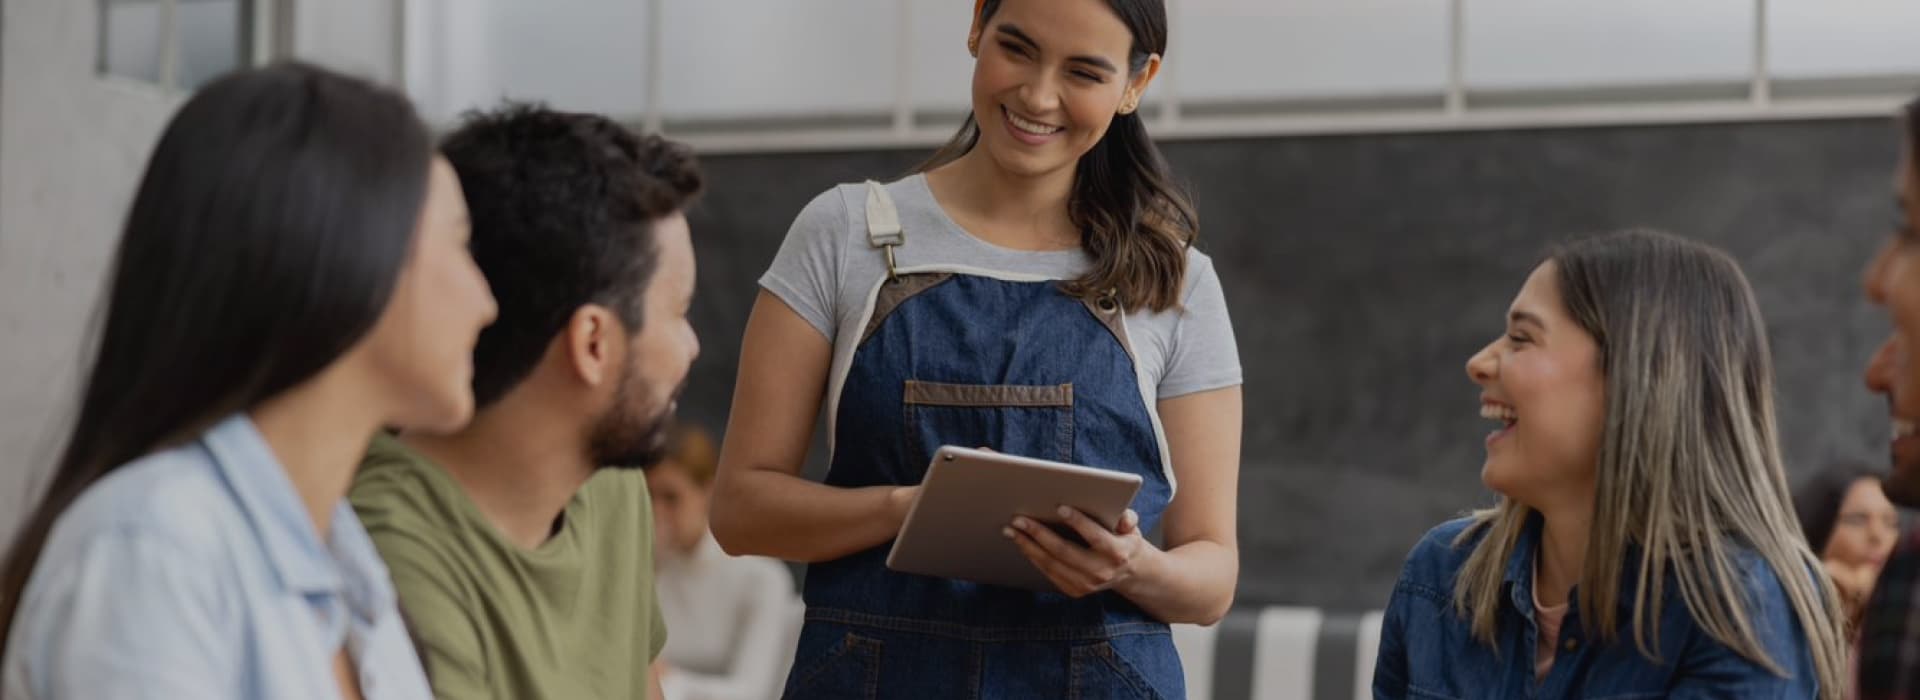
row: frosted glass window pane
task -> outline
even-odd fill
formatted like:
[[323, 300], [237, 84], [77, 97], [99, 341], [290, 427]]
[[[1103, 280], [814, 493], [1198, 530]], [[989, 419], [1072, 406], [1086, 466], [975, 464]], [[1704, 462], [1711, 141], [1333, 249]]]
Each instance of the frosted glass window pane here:
[[109, 0], [102, 4], [99, 68], [103, 73], [142, 81], [158, 83], [161, 77], [162, 45], [162, 9], [158, 0]]
[[1221, 100], [1437, 94], [1446, 90], [1448, 48], [1448, 4], [1442, 0], [1183, 0], [1179, 5], [1167, 69], [1177, 78], [1177, 90], [1183, 100]]
[[176, 33], [179, 43], [179, 86], [190, 89], [196, 88], [213, 79], [244, 65], [243, 40], [248, 35], [242, 1], [237, 0], [179, 0], [175, 10]]
[[1770, 72], [1779, 77], [1836, 77], [1920, 73], [1920, 2], [1909, 0], [1769, 0]]
[[[447, 50], [454, 55], [449, 67], [454, 71], [490, 70], [490, 74], [458, 81], [467, 94], [457, 98], [490, 106], [502, 98], [543, 101], [558, 109], [605, 113], [621, 118], [635, 118], [645, 113], [646, 37], [646, 0], [568, 0], [564, 2], [526, 2], [522, 0], [490, 0], [485, 27], [492, 41], [476, 42], [451, 39]], [[448, 3], [455, 14], [468, 12], [467, 0]]]
[[661, 0], [665, 33], [663, 47], [667, 68], [662, 85], [663, 114], [670, 118], [715, 118], [799, 115], [890, 114], [894, 103], [898, 0], [833, 0], [822, 2], [783, 0]]
[[1613, 0], [1471, 0], [1466, 4], [1464, 74], [1472, 89], [1556, 88], [1736, 81], [1746, 81], [1751, 74], [1753, 0]]

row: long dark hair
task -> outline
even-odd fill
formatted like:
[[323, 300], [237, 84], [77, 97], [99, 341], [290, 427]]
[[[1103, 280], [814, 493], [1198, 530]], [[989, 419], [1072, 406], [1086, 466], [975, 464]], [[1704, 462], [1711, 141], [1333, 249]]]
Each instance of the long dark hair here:
[[[1084, 297], [1097, 297], [1112, 293], [1125, 308], [1163, 311], [1179, 305], [1186, 264], [1186, 251], [1198, 234], [1198, 216], [1187, 194], [1175, 183], [1163, 157], [1147, 132], [1142, 117], [1136, 112], [1116, 115], [1106, 135], [1077, 163], [1075, 185], [1068, 204], [1070, 220], [1082, 231], [1084, 247], [1094, 261], [1091, 270], [1065, 287], [1069, 293]], [[1134, 35], [1128, 61], [1131, 74], [1144, 70], [1152, 54], [1165, 55], [1169, 31], [1164, 0], [1108, 0], [1109, 5]], [[956, 135], [917, 170], [925, 172], [959, 159], [977, 145], [980, 135], [977, 118], [970, 114]], [[1003, 0], [984, 0], [978, 20], [982, 26], [996, 13]]]
[[1838, 520], [1846, 495], [1855, 483], [1862, 479], [1874, 479], [1877, 483], [1883, 475], [1882, 470], [1877, 470], [1864, 463], [1847, 461], [1830, 465], [1806, 481], [1794, 494], [1796, 514], [1809, 546], [1816, 556], [1822, 556]]
[[432, 151], [430, 137], [407, 99], [395, 92], [307, 65], [285, 64], [231, 74], [205, 87], [174, 115], [151, 157], [125, 223], [103, 306], [98, 348], [78, 405], [77, 417], [44, 497], [26, 521], [0, 568], [0, 655], [24, 588], [54, 522], [85, 489], [130, 460], [191, 439], [226, 416], [253, 406], [319, 373], [364, 336], [383, 313], [408, 254], [426, 186]]

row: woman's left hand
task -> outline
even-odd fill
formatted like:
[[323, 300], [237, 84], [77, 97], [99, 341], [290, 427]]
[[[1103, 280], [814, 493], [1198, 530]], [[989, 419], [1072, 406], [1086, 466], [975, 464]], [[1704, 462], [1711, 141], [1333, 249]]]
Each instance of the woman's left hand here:
[[1046, 526], [1028, 518], [1015, 516], [1012, 526], [1002, 532], [1015, 542], [1025, 556], [1058, 588], [1070, 597], [1079, 598], [1116, 587], [1134, 577], [1142, 559], [1157, 551], [1141, 535], [1138, 529], [1138, 515], [1130, 509], [1124, 513], [1116, 529], [1110, 531], [1078, 510], [1062, 506], [1059, 512], [1065, 523], [1086, 542], [1086, 546], [1067, 540]]

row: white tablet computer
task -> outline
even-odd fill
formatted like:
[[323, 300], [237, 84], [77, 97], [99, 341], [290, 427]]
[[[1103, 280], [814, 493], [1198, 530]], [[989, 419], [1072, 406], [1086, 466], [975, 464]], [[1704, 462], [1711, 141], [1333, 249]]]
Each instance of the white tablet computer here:
[[898, 571], [1055, 593], [1058, 589], [1023, 555], [1016, 544], [1002, 533], [1018, 514], [1065, 532], [1070, 542], [1081, 539], [1066, 528], [1056, 510], [1066, 504], [1085, 513], [1112, 531], [1117, 525], [1143, 482], [1139, 475], [947, 445], [937, 450], [888, 558], [887, 567]]

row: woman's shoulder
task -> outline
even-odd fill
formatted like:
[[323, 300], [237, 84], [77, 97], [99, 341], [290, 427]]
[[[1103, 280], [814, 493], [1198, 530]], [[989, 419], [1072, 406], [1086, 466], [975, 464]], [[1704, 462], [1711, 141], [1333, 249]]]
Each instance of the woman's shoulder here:
[[[1740, 596], [1749, 620], [1758, 627], [1773, 630], [1762, 633], [1763, 639], [1768, 635], [1790, 637], [1797, 633], [1799, 622], [1794, 603], [1781, 573], [1765, 554], [1747, 543], [1729, 542], [1726, 552], [1731, 573], [1735, 576], [1732, 587]], [[1680, 585], [1676, 571], [1671, 566], [1665, 576], [1669, 593], [1661, 605], [1666, 611], [1664, 619], [1691, 625], [1695, 624], [1679, 591]], [[1817, 570], [1813, 561], [1798, 562], [1805, 580], [1813, 584], [1812, 591], [1819, 592], [1818, 580], [1822, 573]], [[1632, 592], [1623, 584], [1622, 596]], [[1797, 559], [1789, 554], [1786, 559]]]
[[[1764, 553], [1750, 544], [1729, 539], [1723, 549], [1730, 572], [1735, 577], [1731, 584], [1743, 596], [1750, 611], [1762, 614], [1785, 611], [1790, 615], [1793, 607], [1780, 572]], [[1662, 607], [1672, 607], [1677, 604], [1684, 605], [1678, 592], [1680, 585], [1678, 567], [1670, 562], [1663, 576], [1669, 594]], [[1812, 561], [1798, 562], [1807, 580], [1814, 583], [1817, 591], [1820, 573]], [[1640, 563], [1634, 560], [1627, 573], [1633, 572]], [[1623, 582], [1623, 595], [1631, 594], [1631, 589]], [[1797, 559], [1794, 555], [1788, 554], [1784, 557], [1790, 560]]]
[[[821, 223], [827, 223], [851, 230], [857, 226], [864, 231], [870, 206], [883, 206], [890, 203], [896, 211], [910, 210], [931, 204], [931, 197], [922, 174], [913, 174], [894, 180], [884, 182], [873, 180], [841, 182], [817, 193], [802, 209], [799, 217]], [[875, 194], [875, 185], [885, 194], [885, 200], [878, 200]]]
[[245, 518], [204, 447], [192, 443], [149, 454], [124, 464], [87, 488], [61, 515], [49, 537], [48, 550], [82, 547], [102, 537], [130, 537], [146, 542], [163, 542], [181, 552], [210, 556], [224, 549], [235, 527], [246, 527]]
[[871, 181], [839, 183], [817, 193], [803, 206], [792, 222], [788, 236], [790, 243], [798, 241], [803, 248], [819, 251], [828, 259], [839, 259], [844, 251], [869, 247], [869, 211], [887, 209], [895, 220], [907, 220], [917, 224], [942, 219], [920, 175], [915, 175], [878, 186], [886, 197], [875, 196]]
[[[1680, 656], [1675, 663], [1703, 676], [1710, 675], [1750, 688], [1753, 694], [1777, 695], [1784, 688], [1792, 689], [1792, 696], [1805, 697], [1818, 683], [1811, 636], [1805, 628], [1780, 573], [1764, 554], [1748, 545], [1735, 543], [1727, 551], [1735, 580], [1731, 594], [1737, 596], [1758, 651], [1788, 674], [1783, 678], [1720, 639], [1698, 620], [1680, 592], [1679, 582], [1671, 568], [1665, 577], [1668, 584], [1659, 620], [1663, 645], [1673, 644]], [[1814, 562], [1795, 562], [1790, 567], [1806, 567], [1803, 573], [1811, 580], [1821, 574], [1813, 570]], [[1623, 602], [1631, 601], [1634, 591], [1623, 582], [1621, 593]], [[1707, 595], [1722, 595], [1707, 585]]]
[[1193, 246], [1188, 246], [1186, 250], [1184, 275], [1181, 295], [1182, 299], [1189, 302], [1197, 296], [1196, 292], [1204, 286], [1216, 297], [1221, 285], [1220, 279], [1212, 257]]
[[[817, 193], [802, 207], [795, 220], [794, 228], [841, 230], [849, 230], [855, 208], [848, 204], [857, 190], [865, 190], [862, 183], [840, 183]], [[864, 210], [860, 219], [864, 223]]]

